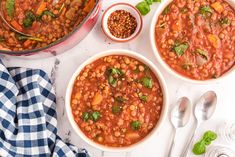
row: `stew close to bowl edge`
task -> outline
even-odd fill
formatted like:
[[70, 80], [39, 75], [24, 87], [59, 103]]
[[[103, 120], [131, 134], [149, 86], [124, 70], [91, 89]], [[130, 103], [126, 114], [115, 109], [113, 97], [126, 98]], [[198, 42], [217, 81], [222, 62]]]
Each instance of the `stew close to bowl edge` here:
[[123, 147], [131, 145], [138, 142], [148, 135], [157, 124], [161, 114], [163, 102], [163, 94], [157, 78], [153, 72], [146, 65], [135, 59], [127, 56], [119, 55], [113, 55], [109, 56], [103, 57], [87, 65], [80, 73], [75, 80], [71, 97], [71, 108], [74, 119], [81, 131], [91, 140], [102, 145], [113, 147]]
[[36, 49], [45, 47], [50, 44], [62, 38], [74, 30], [83, 20], [89, 13], [93, 8], [96, 2], [95, 0], [59, 0], [57, 3], [53, 0], [49, 0], [45, 1], [39, 0], [34, 1], [28, 0], [20, 1], [22, 0], [2, 0], [2, 13], [5, 18], [9, 24], [19, 31], [30, 35], [33, 37], [24, 36], [14, 32], [3, 22], [1, 22], [0, 27], [0, 50], [13, 51], [19, 51]]
[[223, 0], [199, 0], [195, 1], [191, 0], [184, 1], [180, 0], [173, 0], [163, 11], [158, 18], [155, 29], [155, 37], [157, 49], [161, 57], [170, 68], [183, 76], [195, 80], [208, 80], [220, 77], [232, 68], [234, 67], [235, 61], [235, 10], [229, 3]]

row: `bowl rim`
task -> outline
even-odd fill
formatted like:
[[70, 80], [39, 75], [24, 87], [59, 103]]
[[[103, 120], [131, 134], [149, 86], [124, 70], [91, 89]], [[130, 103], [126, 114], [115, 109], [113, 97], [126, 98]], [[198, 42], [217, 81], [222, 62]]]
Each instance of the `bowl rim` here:
[[[31, 50], [13, 51], [4, 50], [0, 50], [0, 54], [18, 56], [23, 56], [34, 55], [39, 53], [43, 51], [48, 52], [46, 51], [50, 52], [55, 46], [57, 46], [62, 43], [69, 39], [71, 37], [83, 27], [88, 21], [92, 19], [94, 13], [95, 15], [97, 12], [100, 12], [102, 3], [103, 0], [96, 0], [95, 4], [88, 14], [87, 15], [81, 22], [80, 24], [76, 26], [73, 30], [66, 35], [59, 39], [44, 47], [36, 48]], [[52, 52], [54, 51], [53, 49]], [[98, 14], [99, 17], [99, 13]]]
[[[203, 80], [198, 80], [192, 79], [181, 74], [172, 69], [162, 58], [159, 53], [159, 51], [156, 44], [155, 37], [155, 27], [160, 14], [164, 10], [166, 6], [170, 4], [173, 0], [169, 0], [167, 1], [163, 1], [160, 5], [155, 12], [150, 25], [150, 30], [149, 34], [151, 46], [155, 57], [162, 67], [170, 74], [176, 78], [183, 81], [194, 84], [206, 85], [207, 84], [217, 83], [225, 79], [234, 72], [235, 72], [235, 66], [231, 67], [231, 69], [230, 69], [221, 76], [215, 79]], [[233, 3], [233, 0], [224, 0], [227, 2], [232, 6], [234, 7], [235, 5], [235, 0]]]
[[[119, 3], [115, 3], [108, 7], [105, 11], [102, 16], [101, 23], [102, 30], [107, 37], [112, 40], [118, 42], [122, 43], [131, 41], [132, 40], [133, 40], [138, 37], [142, 30], [143, 26], [143, 18], [141, 14], [138, 9], [137, 9], [132, 5], [128, 3], [122, 2], [117, 2]], [[117, 6], [121, 5], [119, 6], [123, 5], [133, 9], [137, 14], [140, 20], [139, 26], [140, 24], [139, 30], [137, 30], [137, 33], [132, 36], [132, 34], [130, 37], [122, 39], [115, 38], [113, 35], [108, 34], [104, 24], [104, 18], [106, 17], [109, 10]]]
[[[165, 80], [163, 76], [156, 66], [149, 60], [143, 56], [133, 51], [122, 49], [111, 49], [113, 50], [104, 51], [99, 53], [83, 62], [77, 69], [73, 74], [70, 80], [66, 90], [65, 103], [65, 105], [67, 116], [71, 125], [77, 136], [78, 136], [84, 141], [88, 144], [100, 150], [110, 152], [121, 152], [133, 150], [133, 149], [142, 145], [147, 141], [157, 132], [159, 132], [160, 128], [162, 127], [163, 123], [166, 119], [168, 111], [169, 103], [169, 99], [167, 87]], [[148, 135], [138, 142], [129, 146], [123, 147], [110, 147], [99, 144], [95, 142], [90, 139], [84, 134], [76, 123], [73, 117], [70, 105], [71, 96], [74, 83], [77, 77], [84, 68], [87, 65], [97, 60], [98, 59], [110, 55], [122, 55], [126, 56], [131, 57], [140, 61], [149, 66], [157, 78], [161, 87], [163, 94], [163, 107], [162, 109], [160, 118], [154, 128]]]

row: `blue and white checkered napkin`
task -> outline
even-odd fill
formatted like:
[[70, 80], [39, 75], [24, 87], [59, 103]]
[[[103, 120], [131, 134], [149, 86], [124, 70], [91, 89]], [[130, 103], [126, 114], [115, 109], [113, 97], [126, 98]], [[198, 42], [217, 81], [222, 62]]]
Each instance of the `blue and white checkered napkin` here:
[[56, 97], [51, 83], [46, 73], [41, 70], [36, 70], [21, 68], [6, 68], [0, 60], [0, 156], [33, 157], [40, 156], [44, 157], [51, 156], [60, 156], [58, 157], [66, 156], [71, 157], [75, 156], [80, 157], [90, 157], [85, 150], [81, 150], [63, 142], [57, 135], [57, 123], [55, 105]]

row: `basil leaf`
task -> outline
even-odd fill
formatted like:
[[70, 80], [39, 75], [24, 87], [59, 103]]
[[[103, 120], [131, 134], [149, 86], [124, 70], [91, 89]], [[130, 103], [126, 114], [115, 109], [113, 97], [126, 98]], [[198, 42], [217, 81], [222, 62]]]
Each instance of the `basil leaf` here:
[[123, 75], [124, 73], [119, 69], [115, 68], [111, 68], [108, 70], [108, 74], [111, 75], [118, 74], [119, 75]]
[[89, 118], [89, 113], [88, 112], [84, 112], [83, 111], [82, 116], [83, 121], [87, 122]]
[[109, 84], [114, 87], [118, 86], [117, 85], [117, 78], [116, 80], [113, 76], [109, 76], [108, 79]]
[[169, 13], [170, 9], [170, 7], [168, 5], [163, 11], [163, 15], [165, 15]]
[[150, 77], [144, 77], [141, 81], [144, 87], [148, 88], [152, 88], [153, 85], [152, 80]]
[[199, 12], [203, 15], [205, 16], [206, 15], [209, 13], [212, 13], [213, 11], [213, 9], [209, 6], [202, 6], [201, 8], [200, 6]]
[[208, 131], [204, 133], [203, 139], [210, 138], [211, 140], [215, 140], [217, 138], [217, 134], [215, 132], [211, 131]]
[[149, 4], [145, 1], [141, 2], [136, 5], [136, 7], [140, 12], [142, 15], [145, 15], [149, 13], [150, 12], [150, 8]]
[[112, 112], [113, 114], [117, 114], [121, 112], [121, 108], [122, 109], [120, 105], [115, 104], [115, 105], [112, 106]]
[[96, 111], [92, 113], [91, 114], [90, 116], [93, 121], [98, 121], [101, 117], [101, 116], [100, 112]]
[[138, 121], [132, 121], [131, 124], [131, 128], [134, 130], [139, 130], [141, 126], [141, 123]]
[[15, 7], [14, 9], [15, 5], [15, 0], [6, 0], [6, 7], [7, 13], [9, 17], [13, 18]]
[[116, 101], [120, 103], [123, 103], [125, 100], [123, 97], [119, 96], [115, 98], [115, 102]]
[[221, 18], [223, 19], [219, 19], [221, 20], [219, 21], [221, 25], [229, 25], [230, 24], [230, 20], [227, 18]]
[[201, 55], [201, 56], [207, 60], [209, 59], [208, 52], [205, 51], [200, 49], [196, 49], [196, 52]]
[[36, 17], [32, 11], [27, 11], [25, 17], [25, 19], [23, 21], [23, 26], [26, 28], [31, 27], [33, 23], [36, 19]]
[[203, 141], [199, 141], [201, 142], [196, 143], [193, 148], [193, 150], [192, 150], [195, 155], [201, 155], [205, 153], [206, 151], [206, 147]]
[[182, 56], [188, 48], [190, 46], [186, 43], [182, 44], [178, 44], [178, 41], [173, 47], [173, 49], [177, 55], [178, 56]]
[[56, 15], [52, 13], [52, 12], [48, 10], [44, 10], [41, 14], [37, 16], [37, 19], [40, 20], [42, 19], [43, 15], [47, 15], [53, 17], [51, 18], [56, 18]]
[[143, 95], [139, 97], [142, 101], [146, 102], [148, 100], [148, 96], [147, 95]]
[[148, 5], [152, 5], [153, 4], [153, 0], [144, 0], [146, 1]]

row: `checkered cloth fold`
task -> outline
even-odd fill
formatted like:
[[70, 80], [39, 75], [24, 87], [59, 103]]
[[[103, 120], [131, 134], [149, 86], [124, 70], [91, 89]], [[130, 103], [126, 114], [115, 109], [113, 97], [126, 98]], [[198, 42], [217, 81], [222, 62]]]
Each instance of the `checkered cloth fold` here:
[[90, 157], [85, 150], [79, 149], [69, 144], [64, 143], [57, 135], [57, 123], [55, 106], [56, 98], [52, 85], [46, 73], [41, 70], [35, 70], [23, 68], [6, 68], [0, 60], [0, 156], [4, 157], [8, 156], [21, 157], [53, 156], [60, 156], [58, 157], [66, 156], [71, 157], [75, 156], [80, 157]]

